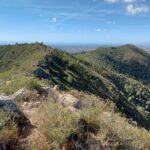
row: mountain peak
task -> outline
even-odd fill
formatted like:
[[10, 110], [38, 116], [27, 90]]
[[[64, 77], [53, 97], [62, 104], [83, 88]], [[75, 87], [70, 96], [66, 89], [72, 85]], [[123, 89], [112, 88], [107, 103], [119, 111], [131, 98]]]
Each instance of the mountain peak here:
[[126, 44], [119, 47], [120, 48], [125, 48], [136, 49], [140, 49], [140, 48], [132, 44]]

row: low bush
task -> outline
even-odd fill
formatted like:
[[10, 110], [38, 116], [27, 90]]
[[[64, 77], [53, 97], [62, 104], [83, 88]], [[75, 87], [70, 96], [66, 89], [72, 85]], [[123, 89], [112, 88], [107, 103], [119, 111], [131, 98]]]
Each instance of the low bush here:
[[[150, 135], [148, 131], [144, 130], [143, 128], [139, 128], [136, 126], [136, 122], [131, 121], [133, 120], [128, 120], [124, 118], [118, 114], [114, 113], [113, 108], [114, 110], [114, 104], [112, 103], [102, 101], [98, 98], [94, 96], [90, 96], [76, 91], [71, 91], [76, 97], [81, 98], [82, 108], [77, 113], [73, 113], [67, 108], [63, 107], [54, 100], [49, 98], [48, 102], [44, 102], [36, 117], [38, 124], [38, 129], [42, 135], [42, 136], [36, 138], [40, 141], [46, 141], [43, 147], [47, 147], [45, 149], [64, 149], [68, 150], [68, 142], [69, 142], [69, 149], [73, 148], [78, 147], [85, 149], [90, 149], [95, 143], [94, 147], [104, 149], [113, 149], [118, 150], [122, 149], [135, 150], [146, 150], [150, 149], [150, 145], [149, 143], [150, 139]], [[73, 136], [76, 136], [76, 141], [71, 142], [67, 140]], [[35, 143], [33, 149], [38, 149]], [[36, 143], [36, 139], [32, 142]], [[40, 145], [44, 144], [42, 142]]]
[[0, 149], [2, 149], [1, 145], [2, 146], [3, 144], [3, 148], [7, 148], [8, 145], [9, 147], [10, 143], [13, 148], [13, 144], [15, 144], [17, 140], [18, 136], [18, 130], [16, 125], [11, 119], [10, 121], [10, 117], [9, 114], [8, 114], [2, 110], [0, 108]]
[[137, 123], [122, 117], [121, 115], [113, 112], [111, 107], [109, 107], [114, 105], [112, 104], [106, 103], [106, 104], [100, 101], [96, 101], [96, 103], [94, 103], [88, 108], [83, 108], [81, 112], [81, 117], [89, 123], [87, 124], [96, 124], [99, 128], [99, 129], [96, 135], [96, 141], [98, 141], [104, 149], [106, 148], [118, 150], [120, 149], [137, 150], [146, 150], [150, 149], [150, 142], [149, 144], [150, 138], [150, 133], [146, 130], [142, 128], [137, 128]]
[[[47, 149], [53, 149], [57, 150], [61, 149], [66, 146], [65, 145], [67, 141], [67, 139], [71, 134], [76, 133], [78, 125], [77, 124], [78, 119], [77, 118], [76, 114], [71, 113], [69, 109], [65, 108], [64, 108], [58, 104], [52, 103], [44, 103], [39, 111], [40, 111], [37, 118], [40, 123], [38, 127], [39, 129], [46, 139], [47, 143]], [[34, 147], [33, 149], [35, 149]]]
[[0, 87], [0, 92], [7, 94], [12, 94], [23, 87], [31, 90], [35, 90], [40, 93], [41, 92], [41, 88], [42, 88], [40, 84], [39, 83], [40, 81], [39, 80], [34, 78], [34, 77], [21, 76], [17, 75], [18, 76], [12, 76], [10, 80], [6, 81], [4, 81], [2, 85]]

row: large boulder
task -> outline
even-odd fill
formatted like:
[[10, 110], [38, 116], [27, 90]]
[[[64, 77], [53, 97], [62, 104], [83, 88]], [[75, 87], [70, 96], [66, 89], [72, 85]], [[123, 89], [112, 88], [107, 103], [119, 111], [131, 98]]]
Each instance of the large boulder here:
[[12, 97], [4, 96], [0, 96], [0, 109], [1, 109], [9, 114], [13, 120], [14, 119], [17, 123], [25, 123], [23, 122], [27, 121], [27, 119], [23, 113], [22, 113], [14, 102], [11, 98]]
[[59, 101], [63, 106], [72, 107], [77, 108], [75, 109], [80, 109], [81, 105], [81, 104], [80, 100], [79, 100], [71, 95], [69, 94], [63, 94], [59, 96]]
[[41, 89], [40, 94], [38, 91], [34, 90], [34, 91], [26, 89], [27, 88], [22, 88], [14, 93], [11, 97], [12, 99], [17, 100], [21, 100], [26, 101], [30, 100], [30, 101], [35, 99], [39, 96], [42, 95], [46, 97], [47, 97], [49, 93], [50, 87], [46, 86], [41, 86]]

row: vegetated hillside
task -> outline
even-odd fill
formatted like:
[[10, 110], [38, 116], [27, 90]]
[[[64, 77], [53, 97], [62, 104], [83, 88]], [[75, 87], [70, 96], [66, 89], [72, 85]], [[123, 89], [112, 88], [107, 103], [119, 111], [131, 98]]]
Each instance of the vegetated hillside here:
[[105, 78], [107, 79], [117, 87], [119, 91], [123, 93], [126, 98], [131, 103], [143, 114], [149, 118], [150, 118], [149, 114], [150, 102], [150, 87], [149, 83], [150, 77], [150, 55], [142, 50], [132, 45], [125, 45], [125, 46], [109, 48], [101, 48], [94, 51], [81, 53], [80, 54], [76, 54], [76, 57], [80, 58], [82, 60], [86, 61], [91, 64], [93, 68]]
[[[40, 86], [44, 93], [39, 94], [36, 89], [21, 89], [8, 98], [7, 96], [0, 97], [0, 149], [11, 150], [9, 149], [18, 150], [71, 150], [69, 149], [76, 150], [83, 149], [90, 150], [99, 149], [104, 150], [108, 149], [113, 150], [150, 150], [150, 145], [149, 143], [150, 139], [150, 132], [142, 128], [138, 128], [135, 122], [122, 117], [120, 114], [114, 111], [114, 107], [115, 105], [111, 102], [106, 102], [102, 99], [93, 95], [88, 95], [84, 93], [75, 90], [67, 91], [63, 92], [50, 87], [46, 90], [45, 88], [40, 85]], [[47, 90], [47, 95], [44, 94]], [[20, 113], [19, 107], [22, 110]], [[28, 101], [26, 100], [28, 97]]]
[[[150, 148], [149, 141], [150, 137], [147, 129], [150, 129], [150, 89], [148, 84], [144, 84], [135, 78], [136, 79], [130, 78], [129, 74], [120, 74], [118, 70], [111, 68], [112, 63], [106, 65], [105, 60], [97, 59], [93, 51], [85, 54], [80, 54], [76, 57], [68, 53], [55, 49], [51, 48], [39, 43], [34, 44], [22, 44], [11, 46], [1, 46], [0, 75], [0, 92], [3, 93], [9, 94], [9, 96], [0, 95], [0, 117], [4, 119], [0, 119], [0, 149], [4, 147], [20, 149], [31, 149], [35, 150], [42, 149], [63, 149], [67, 150], [74, 149], [90, 149], [90, 148], [94, 142], [94, 147], [104, 149], [120, 149], [141, 150]], [[21, 122], [15, 122], [16, 112], [18, 104], [22, 111], [22, 116], [26, 119], [21, 119]], [[59, 84], [60, 90], [51, 87]], [[141, 63], [144, 63], [144, 56], [142, 56], [142, 60], [137, 60]], [[139, 126], [146, 128], [141, 130]], [[149, 80], [143, 80], [145, 83]], [[13, 106], [14, 100], [16, 104]], [[96, 56], [101, 56], [96, 53]], [[117, 55], [122, 54], [118, 52]], [[26, 120], [28, 123], [26, 126]], [[118, 58], [119, 56], [114, 55]]]
[[94, 51], [89, 52], [77, 55], [81, 58], [97, 66], [99, 65], [120, 73], [128, 75], [136, 79], [140, 80], [145, 83], [148, 84], [150, 83], [150, 54], [135, 46], [131, 45], [123, 45], [125, 46], [106, 48], [100, 48]]
[[[126, 76], [118, 74], [112, 71], [104, 68], [103, 64], [101, 67], [94, 66], [94, 64], [89, 61], [89, 62], [77, 58], [68, 53], [55, 49], [50, 48], [42, 44], [37, 43], [35, 44], [27, 44], [11, 46], [2, 46], [1, 61], [1, 65], [0, 69], [5, 71], [0, 73], [0, 80], [11, 81], [11, 84], [8, 86], [2, 81], [0, 90], [3, 92], [12, 93], [24, 86], [38, 88], [37, 84], [34, 82], [43, 82], [48, 84], [55, 85], [55, 84], [60, 85], [62, 90], [76, 89], [87, 93], [94, 94], [107, 100], [113, 101], [116, 105], [117, 109], [126, 115], [126, 116], [131, 118], [139, 123], [139, 125], [143, 126], [146, 128], [150, 128], [149, 116], [149, 112], [145, 113], [145, 105], [149, 107], [149, 103], [144, 104], [139, 102], [136, 106], [135, 99], [131, 93], [130, 97], [132, 97], [132, 102], [128, 100], [129, 96], [127, 95], [129, 94], [125, 86], [130, 80]], [[143, 106], [144, 110], [138, 109], [138, 106]], [[4, 54], [4, 48], [7, 51]], [[12, 72], [8, 73], [10, 69]], [[9, 64], [5, 63], [9, 61]], [[143, 89], [145, 90], [145, 86]], [[36, 78], [35, 80], [34, 75]], [[143, 91], [140, 92], [143, 93]]]
[[[70, 89], [72, 88], [86, 92], [97, 95], [105, 99], [107, 99], [111, 100], [115, 103], [118, 110], [122, 112], [127, 116], [137, 121], [138, 121], [139, 125], [144, 126], [149, 129], [149, 117], [146, 116], [144, 112], [139, 112], [136, 106], [128, 100], [127, 92], [122, 92], [116, 85], [118, 81], [118, 85], [123, 86], [124, 90], [126, 90], [124, 86], [128, 78], [119, 75], [105, 69], [105, 70], [102, 74], [99, 69], [95, 69], [92, 64], [82, 60], [80, 60], [76, 58], [70, 54], [57, 50], [53, 50], [51, 49], [44, 58], [44, 59], [40, 61], [37, 68], [34, 72], [34, 73], [38, 78], [45, 79], [49, 79], [52, 83], [60, 85], [62, 89]], [[108, 76], [104, 76], [105, 73]], [[118, 80], [117, 82], [117, 78], [118, 76]]]
[[[0, 46], [0, 89], [1, 93], [11, 94], [23, 87], [26, 86], [30, 86], [30, 82], [31, 84], [34, 79], [36, 83], [37, 81], [33, 76], [33, 71], [36, 67], [36, 63], [37, 64], [39, 60], [43, 59], [48, 49], [50, 49], [50, 48], [41, 43], [35, 43], [31, 44], [22, 44], [8, 45], [4, 45]], [[11, 86], [6, 84], [10, 82], [11, 82]]]
[[[0, 72], [8, 71], [9, 70], [16, 67], [16, 69], [29, 69], [31, 65], [31, 64], [36, 63], [37, 60], [44, 56], [44, 54], [47, 48], [41, 43], [36, 43], [34, 44], [22, 44], [8, 45], [4, 45], [0, 46]], [[25, 67], [26, 64], [26, 68], [22, 68]]]

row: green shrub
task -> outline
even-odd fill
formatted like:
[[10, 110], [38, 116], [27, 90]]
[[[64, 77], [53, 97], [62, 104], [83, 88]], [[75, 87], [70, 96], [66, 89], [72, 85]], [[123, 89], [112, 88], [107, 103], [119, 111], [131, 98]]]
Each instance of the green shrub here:
[[13, 140], [15, 141], [16, 140], [18, 135], [18, 131], [16, 125], [13, 121], [13, 119], [11, 122], [10, 117], [10, 115], [2, 110], [0, 108], [0, 143], [5, 143], [6, 141]]
[[48, 142], [48, 145], [49, 149], [59, 149], [65, 146], [67, 139], [71, 134], [76, 132], [77, 130], [77, 119], [78, 121], [76, 114], [71, 113], [67, 108], [63, 108], [60, 104], [49, 103], [45, 103], [40, 111], [39, 116], [38, 114], [38, 119], [40, 122], [39, 128], [46, 138]]
[[0, 92], [7, 94], [12, 94], [18, 90], [22, 88], [26, 88], [32, 90], [38, 90], [36, 91], [40, 93], [41, 91], [41, 85], [38, 83], [41, 82], [33, 77], [29, 77], [21, 75], [16, 75], [15, 77], [15, 75], [11, 77], [10, 82], [7, 86], [7, 81], [4, 81], [2, 85], [0, 87]]
[[[102, 102], [97, 100], [97, 101], [94, 100], [96, 102], [91, 105], [88, 105], [92, 107], [83, 108], [81, 112], [81, 117], [88, 122], [88, 124], [95, 124], [99, 126], [99, 129], [96, 136], [96, 140], [103, 145], [107, 145], [110, 149], [120, 150], [118, 149], [141, 150], [146, 150], [150, 149], [150, 143], [149, 145], [150, 137], [150, 133], [144, 129], [142, 128], [138, 128], [136, 122], [131, 121], [133, 120], [128, 120], [125, 118], [124, 118], [119, 114], [113, 112], [111, 107], [111, 104], [107, 103], [106, 104]], [[111, 141], [111, 145], [108, 144], [110, 144], [109, 141]], [[93, 99], [91, 99], [92, 100], [93, 102]]]
[[39, 93], [43, 92], [42, 91], [42, 86], [37, 82], [39, 81], [33, 80], [29, 80], [25, 83], [27, 84], [25, 85], [27, 89], [31, 90], [35, 90]]

